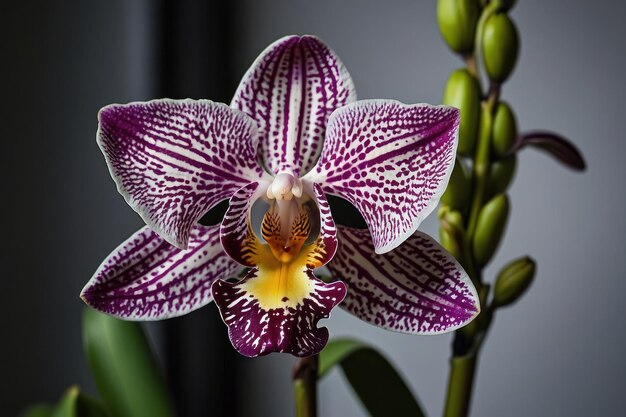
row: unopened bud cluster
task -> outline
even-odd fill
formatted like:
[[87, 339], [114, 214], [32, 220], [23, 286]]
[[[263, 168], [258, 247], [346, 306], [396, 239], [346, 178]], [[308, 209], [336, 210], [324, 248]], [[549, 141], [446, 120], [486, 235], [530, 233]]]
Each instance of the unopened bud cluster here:
[[[455, 70], [447, 80], [442, 103], [459, 108], [461, 118], [459, 132], [458, 158], [447, 189], [441, 200], [440, 219], [440, 237], [442, 245], [459, 260], [468, 271], [474, 271], [477, 288], [489, 286], [480, 281], [480, 270], [492, 260], [503, 238], [510, 211], [510, 203], [507, 192], [515, 173], [517, 158], [515, 154], [518, 132], [516, 117], [510, 105], [500, 99], [500, 88], [513, 72], [519, 55], [519, 35], [515, 24], [508, 14], [515, 2], [511, 0], [437, 0], [437, 14], [440, 31], [446, 44], [466, 62], [467, 67]], [[502, 270], [494, 286], [492, 307], [500, 307], [510, 304], [520, 296], [530, 284], [535, 270], [535, 263], [526, 257], [511, 263]], [[479, 68], [483, 70], [489, 84], [488, 88], [482, 89]]]

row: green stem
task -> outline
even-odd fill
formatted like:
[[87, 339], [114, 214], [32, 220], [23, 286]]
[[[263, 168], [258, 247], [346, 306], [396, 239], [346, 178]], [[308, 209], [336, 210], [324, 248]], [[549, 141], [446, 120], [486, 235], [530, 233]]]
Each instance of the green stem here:
[[317, 417], [317, 375], [319, 358], [317, 354], [312, 356], [301, 358], [296, 362], [293, 372], [293, 380], [295, 396], [295, 401], [296, 417]]
[[447, 397], [445, 406], [444, 417], [464, 417], [468, 415], [471, 402], [473, 384], [477, 360], [476, 353], [472, 353], [466, 356], [456, 356], [451, 359], [450, 368], [450, 372]]

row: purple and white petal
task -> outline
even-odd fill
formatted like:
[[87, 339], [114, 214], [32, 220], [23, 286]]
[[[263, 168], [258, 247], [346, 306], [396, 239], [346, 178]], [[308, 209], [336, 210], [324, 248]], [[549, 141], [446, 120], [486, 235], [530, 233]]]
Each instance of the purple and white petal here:
[[413, 334], [435, 334], [449, 332], [469, 323], [480, 311], [478, 296], [469, 278], [457, 261], [429, 236], [418, 232], [393, 251], [383, 254], [376, 254], [367, 230], [339, 226], [340, 246], [334, 258], [327, 266], [333, 277], [342, 280], [349, 288], [342, 307], [364, 321], [389, 330]]
[[201, 216], [217, 203], [228, 198], [239, 188], [252, 181], [257, 181], [265, 175], [256, 158], [258, 138], [254, 121], [244, 114], [225, 105], [207, 100], [162, 100], [107, 106], [100, 111], [97, 139], [119, 191], [128, 203], [144, 220], [148, 225], [170, 243], [181, 248], [187, 247], [190, 232]]
[[459, 113], [457, 109], [445, 106], [433, 106], [425, 104], [406, 105], [392, 100], [372, 100], [353, 103], [338, 110], [330, 116], [322, 154], [315, 168], [302, 179], [322, 184], [326, 192], [343, 197], [360, 211], [368, 225], [377, 253], [384, 253], [395, 248], [415, 232], [420, 223], [436, 206], [447, 185], [453, 167], [458, 138]]
[[196, 225], [191, 231], [188, 250], [182, 250], [171, 245], [146, 226], [136, 232], [107, 257], [84, 288], [80, 297], [90, 306], [104, 313], [129, 320], [158, 320], [183, 315], [203, 306], [212, 301], [211, 286], [215, 280], [235, 276], [241, 272], [243, 268], [225, 254], [221, 247], [219, 239], [219, 227]]
[[260, 145], [260, 158], [271, 173], [276, 174], [282, 171], [286, 171], [298, 177], [312, 168], [320, 153], [328, 118], [334, 110], [357, 99], [353, 83], [347, 71], [335, 53], [319, 39], [313, 36], [287, 36], [273, 43], [258, 57], [244, 76], [230, 105], [241, 110], [255, 120], [259, 129]]
[[243, 265], [253, 267], [256, 265], [251, 257], [259, 244], [257, 238], [252, 229], [251, 212], [251, 208], [255, 201], [266, 193], [269, 183], [263, 181], [248, 184], [235, 192], [232, 196], [229, 202], [229, 207], [225, 214], [220, 230], [221, 241], [224, 251], [233, 259]]
[[[320, 352], [327, 342], [329, 337], [328, 328], [318, 328], [317, 324], [320, 319], [328, 318], [332, 309], [344, 299], [346, 292], [345, 284], [338, 282], [327, 284], [315, 277], [310, 270], [301, 270], [302, 274], [289, 278], [299, 281], [306, 289], [306, 297], [296, 300], [275, 292], [277, 286], [274, 282], [275, 277], [271, 274], [255, 268], [251, 270], [243, 280], [237, 283], [231, 283], [224, 281], [216, 281], [213, 285], [214, 298], [223, 319], [228, 328], [230, 340], [238, 352], [248, 357], [262, 356], [274, 352], [288, 353], [301, 357], [309, 356]], [[268, 292], [265, 286], [271, 286], [273, 290]]]
[[313, 261], [311, 265], [313, 269], [324, 265], [332, 259], [337, 249], [337, 229], [329, 205], [322, 187], [318, 184], [309, 184], [305, 183], [307, 194], [311, 196], [317, 207], [319, 212], [319, 235], [317, 240], [313, 246], [310, 257]]

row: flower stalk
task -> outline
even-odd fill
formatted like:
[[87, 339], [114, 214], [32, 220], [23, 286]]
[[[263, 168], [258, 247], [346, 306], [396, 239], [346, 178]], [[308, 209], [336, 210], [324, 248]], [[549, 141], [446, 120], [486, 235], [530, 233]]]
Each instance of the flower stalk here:
[[[469, 414], [480, 349], [492, 322], [495, 306], [488, 304], [490, 285], [483, 281], [483, 268], [490, 259], [499, 243], [506, 223], [508, 208], [508, 199], [505, 194], [489, 196], [490, 182], [498, 172], [491, 173], [493, 164], [499, 161], [498, 155], [492, 155], [494, 136], [494, 121], [499, 103], [502, 84], [511, 73], [517, 60], [518, 46], [517, 33], [514, 24], [505, 13], [505, 9], [497, 1], [486, 3], [482, 9], [478, 20], [458, 22], [461, 27], [474, 27], [473, 33], [457, 33], [456, 37], [465, 36], [467, 42], [474, 41], [472, 51], [460, 54], [466, 66], [466, 71], [472, 79], [463, 84], [455, 83], [450, 79], [444, 97], [444, 104], [455, 104], [446, 102], [449, 97], [468, 95], [470, 85], [480, 85], [477, 58], [481, 58], [490, 82], [488, 91], [480, 102], [469, 100], [460, 102], [461, 114], [472, 115], [479, 111], [478, 124], [470, 131], [461, 132], [460, 143], [466, 143], [460, 156], [471, 157], [471, 194], [464, 205], [456, 207], [441, 206], [440, 217], [442, 237], [448, 242], [443, 244], [461, 254], [462, 262], [478, 292], [482, 313], [469, 325], [455, 332], [444, 413], [444, 417], [465, 417]], [[462, 238], [450, 239], [448, 216], [450, 210], [463, 214], [462, 224], [464, 231]], [[478, 2], [470, 0], [451, 1], [439, 0], [439, 6], [449, 8], [446, 12], [462, 19], [463, 13], [454, 13], [454, 9], [465, 10], [475, 6]], [[453, 26], [442, 25], [440, 20], [440, 27], [445, 40], [455, 37], [448, 31], [455, 30]], [[499, 40], [501, 27], [505, 27], [510, 39]], [[449, 197], [446, 201], [459, 201]], [[461, 158], [456, 163], [465, 164]]]
[[[519, 34], [514, 22], [507, 14], [516, 2], [500, 0], [438, 0], [438, 20], [442, 36], [450, 48], [460, 56], [466, 67], [453, 72], [446, 86], [443, 102], [459, 108], [461, 116], [457, 162], [450, 184], [443, 197], [439, 214], [441, 243], [463, 265], [478, 293], [481, 311], [474, 321], [456, 331], [453, 343], [444, 417], [465, 417], [469, 415], [480, 350], [488, 333], [496, 310], [514, 303], [524, 294], [534, 279], [536, 264], [532, 258], [525, 256], [508, 262], [497, 275], [492, 297], [488, 297], [492, 286], [483, 280], [483, 268], [490, 262], [498, 247], [504, 234], [510, 205], [506, 192], [514, 175], [517, 152], [526, 146], [531, 146], [548, 153], [568, 167], [582, 171], [586, 166], [584, 159], [575, 146], [560, 135], [550, 132], [519, 134], [514, 113], [508, 104], [500, 101], [501, 87], [514, 70], [519, 51]], [[480, 89], [479, 62], [489, 82], [489, 88], [484, 96]], [[471, 174], [465, 174], [467, 166], [472, 166]], [[472, 190], [467, 197], [467, 188]]]
[[295, 397], [295, 403], [296, 417], [317, 417], [317, 379], [319, 359], [319, 355], [315, 354], [310, 356], [298, 359], [294, 365], [293, 374], [293, 381]]

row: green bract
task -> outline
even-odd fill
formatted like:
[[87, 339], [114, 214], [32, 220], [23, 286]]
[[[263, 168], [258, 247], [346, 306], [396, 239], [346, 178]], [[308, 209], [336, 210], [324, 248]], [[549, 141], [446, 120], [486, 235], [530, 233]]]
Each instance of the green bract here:
[[459, 129], [459, 140], [457, 152], [462, 155], [467, 156], [472, 155], [475, 145], [479, 121], [481, 92], [478, 80], [465, 69], [458, 69], [451, 74], [447, 82], [443, 98], [443, 104], [453, 106], [459, 109], [461, 118]]
[[485, 23], [482, 35], [482, 51], [485, 69], [489, 77], [493, 82], [500, 83], [504, 82], [512, 72], [515, 66], [517, 60], [519, 49], [519, 39], [518, 32], [512, 20], [505, 13], [498, 13], [489, 17]]

